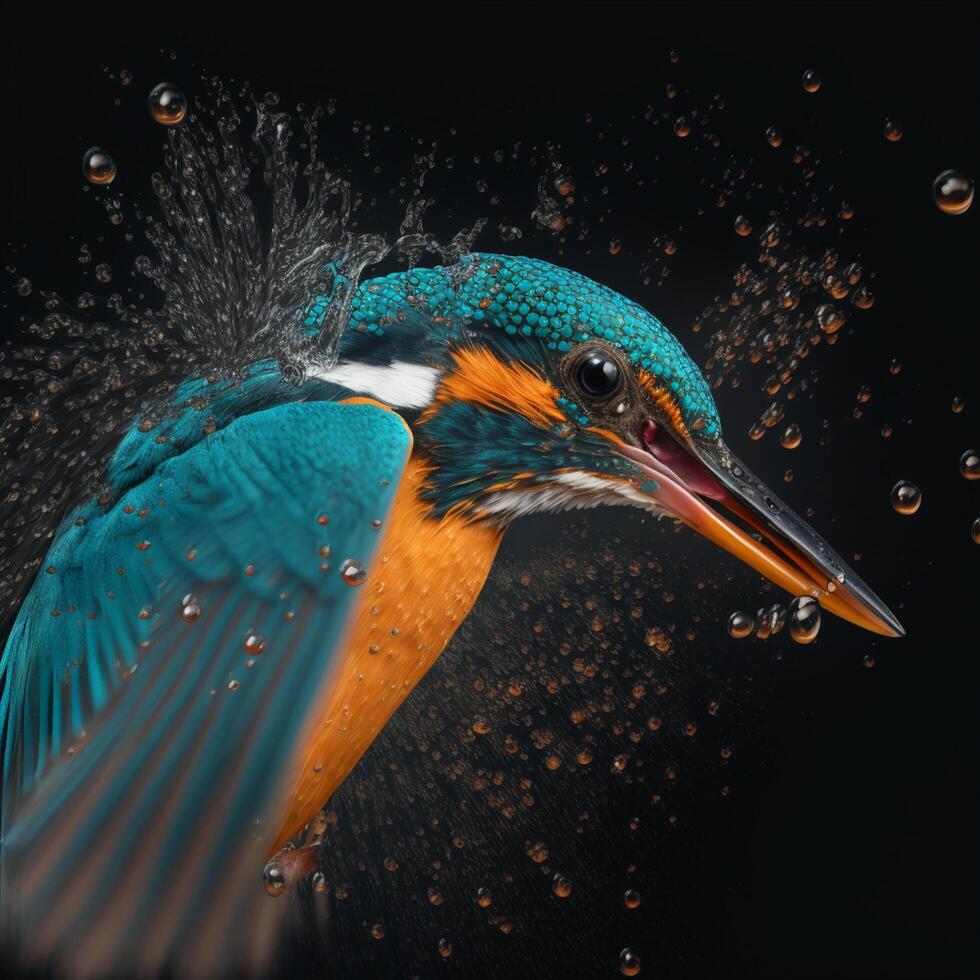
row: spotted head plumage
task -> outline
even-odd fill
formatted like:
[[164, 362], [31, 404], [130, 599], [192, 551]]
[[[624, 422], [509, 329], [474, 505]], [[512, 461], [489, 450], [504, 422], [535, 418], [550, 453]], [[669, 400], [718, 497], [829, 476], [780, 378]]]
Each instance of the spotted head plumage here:
[[[640, 475], [633, 463], [609, 446], [634, 438], [641, 419], [653, 417], [677, 439], [718, 439], [720, 423], [711, 393], [696, 365], [662, 323], [636, 303], [578, 273], [530, 258], [473, 254], [453, 266], [409, 270], [363, 283], [352, 300], [349, 328], [332, 378], [353, 385], [375, 381], [378, 394], [420, 412], [414, 420], [417, 442], [432, 460], [429, 491], [436, 512], [453, 509], [500, 522], [527, 511], [616, 502], [636, 502], [630, 483]], [[322, 319], [328, 301], [322, 296], [307, 313], [306, 326], [314, 329]]]
[[[779, 501], [726, 447], [711, 390], [695, 363], [664, 325], [640, 305], [578, 273], [533, 258], [471, 253], [453, 266], [411, 269], [362, 283], [353, 297], [337, 363], [318, 380], [386, 402], [402, 414], [413, 428], [416, 455], [424, 462], [426, 477], [419, 490], [432, 520], [448, 517], [505, 525], [526, 513], [625, 503], [679, 519], [792, 592], [819, 595], [826, 608], [889, 635], [901, 630], [893, 616], [819, 536]], [[314, 332], [324, 320], [330, 299], [319, 296], [306, 313], [306, 328]], [[751, 533], [718, 512], [726, 507]]]

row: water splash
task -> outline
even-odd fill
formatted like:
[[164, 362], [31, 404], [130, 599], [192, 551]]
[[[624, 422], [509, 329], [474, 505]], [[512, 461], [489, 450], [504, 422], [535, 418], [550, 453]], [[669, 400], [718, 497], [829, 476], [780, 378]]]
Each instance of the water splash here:
[[[235, 96], [214, 78], [199, 101], [167, 125], [162, 171], [151, 175], [154, 205], [141, 218], [146, 248], [133, 263], [138, 280], [149, 280], [157, 297], [83, 294], [73, 303], [54, 292], [42, 292], [44, 312], [27, 326], [37, 343], [0, 352], [0, 370], [12, 393], [0, 402], [0, 474], [7, 492], [0, 505], [0, 627], [8, 622], [35, 574], [64, 514], [92, 495], [109, 503], [103, 474], [121, 435], [138, 419], [149, 429], [175, 409], [171, 393], [190, 376], [238, 381], [255, 361], [275, 361], [286, 380], [300, 385], [310, 372], [327, 370], [334, 362], [356, 288], [367, 270], [396, 248], [400, 260], [414, 265], [428, 252], [450, 265], [470, 250], [484, 222], [460, 232], [445, 246], [423, 230], [422, 219], [431, 201], [422, 196], [425, 167], [418, 167], [405, 219], [392, 246], [383, 234], [355, 230], [356, 197], [349, 182], [329, 169], [318, 154], [321, 110], [280, 112], [277, 98], [254, 99], [246, 86]], [[311, 333], [301, 319], [312, 296], [328, 297], [321, 327]], [[122, 197], [97, 197], [115, 225], [122, 221]], [[107, 266], [96, 282], [106, 285], [123, 277]], [[25, 278], [16, 292], [30, 296], [34, 286]], [[91, 250], [82, 245], [79, 261], [91, 261]]]

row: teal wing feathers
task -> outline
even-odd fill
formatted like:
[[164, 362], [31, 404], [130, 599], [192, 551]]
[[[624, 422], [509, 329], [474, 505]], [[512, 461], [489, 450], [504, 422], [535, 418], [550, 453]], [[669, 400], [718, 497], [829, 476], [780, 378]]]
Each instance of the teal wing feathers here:
[[345, 560], [357, 561], [369, 572], [379, 538], [377, 524], [390, 507], [412, 441], [400, 417], [373, 405], [314, 402], [283, 404], [239, 417], [218, 432], [160, 463], [105, 512], [94, 505], [69, 519], [15, 622], [0, 663], [4, 780], [4, 927], [80, 975], [102, 975], [122, 961], [150, 974], [166, 963], [201, 974], [234, 967], [256, 966], [268, 946], [273, 921], [260, 873], [281, 813], [284, 768], [330, 664], [357, 593], [340, 571]]

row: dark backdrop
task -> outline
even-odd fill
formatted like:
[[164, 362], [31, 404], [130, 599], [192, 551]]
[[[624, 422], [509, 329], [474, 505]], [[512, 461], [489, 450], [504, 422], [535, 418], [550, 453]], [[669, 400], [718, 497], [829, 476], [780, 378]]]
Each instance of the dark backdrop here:
[[[337, 959], [320, 959], [323, 974], [614, 975], [622, 946], [641, 951], [645, 976], [973, 976], [977, 967], [977, 590], [980, 550], [968, 532], [980, 512], [979, 487], [958, 474], [959, 454], [978, 443], [977, 208], [956, 219], [939, 213], [928, 197], [932, 179], [948, 166], [977, 174], [977, 16], [955, 7], [883, 7], [524, 10], [467, 7], [399, 15], [363, 6], [316, 17], [265, 9], [207, 23], [175, 8], [148, 7], [145, 23], [123, 23], [93, 6], [82, 19], [8, 17], [4, 71], [3, 238], [29, 247], [11, 257], [2, 331], [15, 337], [22, 312], [10, 287], [18, 276], [72, 291], [80, 242], [98, 243], [109, 227], [80, 190], [80, 154], [92, 143], [110, 144], [120, 163], [119, 192], [145, 201], [149, 172], [159, 167], [160, 132], [138, 107], [152, 83], [169, 77], [193, 95], [202, 69], [279, 93], [284, 105], [339, 99], [335, 127], [322, 138], [326, 158], [370, 184], [374, 164], [385, 165], [379, 188], [410, 171], [411, 133], [457, 160], [456, 169], [431, 178], [434, 231], [450, 232], [484, 213], [493, 218], [478, 246], [558, 258], [646, 303], [703, 360], [703, 339], [689, 329], [698, 311], [726, 289], [733, 271], [735, 201], [684, 238], [698, 203], [684, 198], [685, 163], [664, 152], [645, 158], [640, 121], [647, 104], [675, 113], [662, 96], [668, 81], [702, 108], [718, 92], [726, 105], [715, 123], [740, 160], [765, 157], [764, 129], [773, 124], [820, 153], [826, 208], [848, 199], [857, 212], [840, 247], [874, 271], [875, 306], [822, 365], [820, 384], [792, 411], [810, 438], [791, 460], [770, 435], [756, 444], [744, 434], [767, 400], [756, 383], [718, 393], [732, 447], [799, 510], [814, 506], [816, 524], [893, 607], [909, 632], [902, 641], [880, 641], [834, 621], [803, 655], [787, 643], [729, 642], [719, 626], [730, 611], [759, 597], [758, 581], [700, 543], [655, 532], [666, 588], [683, 595], [700, 575], [721, 568], [726, 575], [701, 612], [706, 638], [698, 662], [739, 705], [738, 719], [702, 751], [714, 758], [724, 740], [737, 745], [731, 776], [716, 781], [704, 763], [675, 830], [639, 843], [636, 834], [609, 832], [580, 858], [582, 886], [557, 913], [538, 913], [529, 895], [515, 895], [515, 935], [487, 947], [468, 918], [449, 910], [435, 925], [382, 908], [390, 936], [381, 943], [367, 937], [368, 913], [335, 917]], [[594, 167], [634, 155], [648, 175], [649, 194], [610, 180], [608, 224], [559, 255], [557, 240], [528, 221], [541, 165], [487, 166], [495, 149], [544, 144], [550, 138], [584, 195], [599, 195]], [[501, 560], [512, 569], [548, 556], [570, 522], [546, 519], [510, 534]], [[594, 515], [584, 549], [612, 540], [633, 549], [650, 528], [631, 514]], [[638, 270], [655, 236], [678, 236], [680, 247], [664, 286], [643, 288]], [[627, 918], [619, 898], [628, 864], [656, 864], [639, 917]], [[903, 519], [889, 508], [888, 491], [899, 477], [914, 480], [924, 491], [920, 513]], [[611, 821], [629, 816], [613, 782], [599, 808]], [[391, 235], [401, 211], [383, 200], [370, 218]], [[494, 227], [504, 219], [523, 226], [523, 240], [502, 247]], [[799, 76], [811, 66], [824, 78], [820, 93], [804, 94]], [[374, 127], [372, 157], [365, 160], [354, 120]], [[435, 938], [454, 927], [454, 957], [436, 956]], [[905, 128], [898, 145], [882, 138], [886, 116]], [[852, 417], [860, 385], [873, 389], [861, 420]], [[287, 974], [305, 960], [302, 948], [283, 952]], [[128, 89], [113, 78], [123, 68], [135, 73]], [[486, 605], [506, 590], [494, 577]], [[620, 255], [609, 255], [608, 238], [624, 242]], [[960, 415], [949, 408], [955, 395], [967, 403]], [[770, 189], [784, 178], [761, 171]]]

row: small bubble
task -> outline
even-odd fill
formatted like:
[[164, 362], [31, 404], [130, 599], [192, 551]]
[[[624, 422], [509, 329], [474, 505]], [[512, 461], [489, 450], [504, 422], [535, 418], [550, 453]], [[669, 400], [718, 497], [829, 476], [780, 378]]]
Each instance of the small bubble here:
[[640, 905], [641, 901], [640, 893], [634, 889], [627, 889], [624, 894], [623, 899], [624, 906], [628, 909], [635, 909]]
[[638, 975], [641, 970], [641, 964], [639, 956], [628, 947], [622, 950], [619, 960], [619, 970], [624, 976], [631, 977]]
[[201, 607], [196, 597], [191, 594], [186, 594], [181, 601], [181, 617], [185, 622], [190, 623], [196, 622], [200, 618], [201, 612]]
[[973, 523], [971, 529], [971, 537], [974, 543], [980, 544], [980, 518], [977, 518]]
[[787, 615], [788, 630], [792, 639], [801, 644], [809, 644], [815, 640], [819, 632], [821, 620], [820, 605], [815, 598], [808, 596], [796, 597], [790, 602]]
[[552, 890], [555, 896], [561, 898], [566, 898], [570, 896], [573, 889], [571, 881], [566, 877], [560, 874], [556, 874], [553, 879], [552, 886]]
[[437, 945], [440, 956], [447, 958], [451, 957], [453, 953], [453, 947], [450, 941], [445, 938], [440, 938]]
[[933, 199], [937, 207], [945, 213], [956, 215], [966, 212], [971, 206], [974, 193], [974, 185], [972, 180], [959, 171], [950, 169], [943, 172], [935, 179], [932, 189]]
[[884, 135], [887, 140], [893, 142], [897, 142], [901, 140], [903, 133], [902, 127], [892, 120], [887, 120], [884, 129]]
[[84, 177], [91, 183], [97, 185], [108, 185], [113, 181], [117, 173], [116, 163], [109, 153], [100, 147], [93, 146], [83, 155], [82, 169]]
[[266, 891], [270, 896], [277, 897], [282, 894], [286, 887], [286, 881], [285, 874], [281, 866], [277, 861], [273, 860], [266, 865], [263, 871], [264, 886]]
[[346, 559], [341, 565], [340, 570], [343, 581], [348, 585], [353, 587], [362, 585], [367, 578], [367, 572], [360, 562], [355, 559]]
[[963, 453], [960, 459], [959, 464], [960, 471], [963, 477], [969, 480], [973, 480], [980, 479], [980, 453], [976, 450], [971, 449]]
[[965, 406], [965, 403], [962, 397], [958, 396], [954, 396], [951, 403], [951, 411], [956, 414], [962, 413]]
[[187, 108], [187, 101], [182, 92], [175, 86], [167, 82], [163, 82], [154, 87], [148, 98], [147, 104], [150, 115], [157, 122], [166, 126], [175, 126], [181, 123], [185, 116]]
[[798, 424], [792, 423], [785, 429], [780, 437], [780, 445], [786, 449], [795, 449], [802, 443], [802, 434]]
[[476, 901], [479, 907], [486, 908], [492, 904], [492, 895], [486, 887], [481, 887], [477, 889], [476, 896]]
[[249, 632], [244, 639], [243, 646], [245, 652], [251, 656], [256, 656], [261, 654], [265, 651], [267, 644], [265, 637], [258, 633]]
[[783, 143], [783, 134], [775, 127], [772, 126], [767, 129], [765, 134], [767, 142], [774, 148], [778, 148]]
[[19, 295], [23, 297], [29, 296], [32, 291], [32, 284], [31, 280], [25, 277], [21, 277], [16, 284], [16, 289]]
[[479, 716], [472, 722], [472, 731], [477, 734], [483, 735], [489, 733], [491, 729], [491, 724], [486, 718]]
[[676, 135], [681, 138], [686, 137], [691, 133], [691, 123], [684, 117], [682, 116], [677, 118], [673, 128]]
[[807, 69], [802, 76], [802, 83], [804, 90], [810, 93], [814, 93], [818, 91], [821, 86], [821, 78], [813, 69]]
[[751, 234], [752, 230], [752, 226], [749, 220], [742, 215], [738, 215], [735, 220], [734, 229], [739, 236], [745, 237]]
[[891, 492], [891, 500], [893, 508], [897, 513], [908, 516], [916, 513], [920, 507], [922, 498], [920, 489], [914, 484], [905, 480], [900, 480], [894, 486]]
[[739, 639], [744, 638], [751, 634], [755, 626], [755, 622], [752, 616], [744, 612], [736, 611], [729, 617], [727, 628], [730, 635], [734, 638]]

